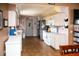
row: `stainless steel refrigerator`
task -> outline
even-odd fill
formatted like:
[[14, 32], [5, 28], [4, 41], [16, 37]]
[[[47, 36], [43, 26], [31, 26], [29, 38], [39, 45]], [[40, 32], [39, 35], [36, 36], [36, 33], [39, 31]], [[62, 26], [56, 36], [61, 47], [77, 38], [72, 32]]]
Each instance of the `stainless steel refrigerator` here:
[[40, 20], [39, 23], [39, 31], [40, 39], [43, 40], [43, 32], [45, 25], [46, 21], [44, 20]]

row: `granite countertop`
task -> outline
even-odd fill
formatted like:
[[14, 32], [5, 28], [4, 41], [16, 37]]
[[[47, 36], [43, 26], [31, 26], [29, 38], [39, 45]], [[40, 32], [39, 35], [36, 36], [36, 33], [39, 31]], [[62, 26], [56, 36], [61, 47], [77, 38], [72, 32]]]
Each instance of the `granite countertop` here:
[[6, 42], [4, 41], [8, 40], [8, 28], [4, 28], [0, 30], [0, 41]]

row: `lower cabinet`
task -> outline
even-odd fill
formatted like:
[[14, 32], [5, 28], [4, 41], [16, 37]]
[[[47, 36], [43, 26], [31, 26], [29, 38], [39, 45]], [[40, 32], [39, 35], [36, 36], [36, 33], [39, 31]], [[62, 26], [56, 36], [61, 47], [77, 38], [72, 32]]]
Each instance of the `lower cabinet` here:
[[21, 56], [21, 46], [19, 44], [21, 43], [16, 43], [18, 44], [7, 44], [6, 47], [6, 56]]
[[57, 50], [59, 50], [59, 46], [62, 45], [68, 45], [68, 36], [64, 34], [58, 34], [49, 32], [45, 32], [44, 30], [44, 34], [43, 38], [45, 43], [50, 46], [56, 49]]
[[45, 43], [50, 46], [51, 42], [50, 44], [51, 40], [51, 35], [53, 34], [49, 32], [45, 32], [44, 37], [43, 38]]
[[22, 46], [22, 37], [20, 36], [10, 36], [8, 40], [5, 44], [6, 44], [6, 56], [21, 56]]
[[51, 42], [51, 46], [57, 50], [59, 50], [59, 46], [62, 45], [68, 45], [68, 40], [67, 36], [62, 34], [60, 35], [56, 34], [58, 35], [53, 35], [52, 38]]

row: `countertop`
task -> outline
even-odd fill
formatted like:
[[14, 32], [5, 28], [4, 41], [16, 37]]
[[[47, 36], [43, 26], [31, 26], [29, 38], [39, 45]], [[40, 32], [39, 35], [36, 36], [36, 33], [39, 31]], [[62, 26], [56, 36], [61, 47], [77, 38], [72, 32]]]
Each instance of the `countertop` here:
[[21, 37], [17, 36], [10, 36], [6, 43], [7, 44], [11, 44], [16, 43], [14, 44], [21, 43]]
[[8, 40], [8, 28], [7, 27], [0, 30], [0, 41], [6, 42], [4, 41]]
[[22, 30], [17, 30], [17, 32], [15, 36], [9, 36], [9, 38], [6, 43], [6, 44], [13, 43], [18, 44], [16, 43], [21, 43], [22, 41]]

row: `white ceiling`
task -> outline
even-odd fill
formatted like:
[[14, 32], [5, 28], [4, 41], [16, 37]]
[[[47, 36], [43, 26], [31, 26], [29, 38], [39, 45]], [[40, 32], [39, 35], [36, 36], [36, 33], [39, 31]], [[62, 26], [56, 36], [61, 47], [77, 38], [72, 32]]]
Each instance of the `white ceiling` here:
[[25, 15], [34, 16], [46, 16], [51, 15], [62, 12], [62, 10], [61, 12], [62, 6], [50, 5], [46, 3], [37, 3], [39, 4], [35, 3], [24, 3], [26, 4], [22, 3], [24, 4], [20, 3], [22, 4], [16, 4], [18, 9], [19, 10], [21, 15]]

